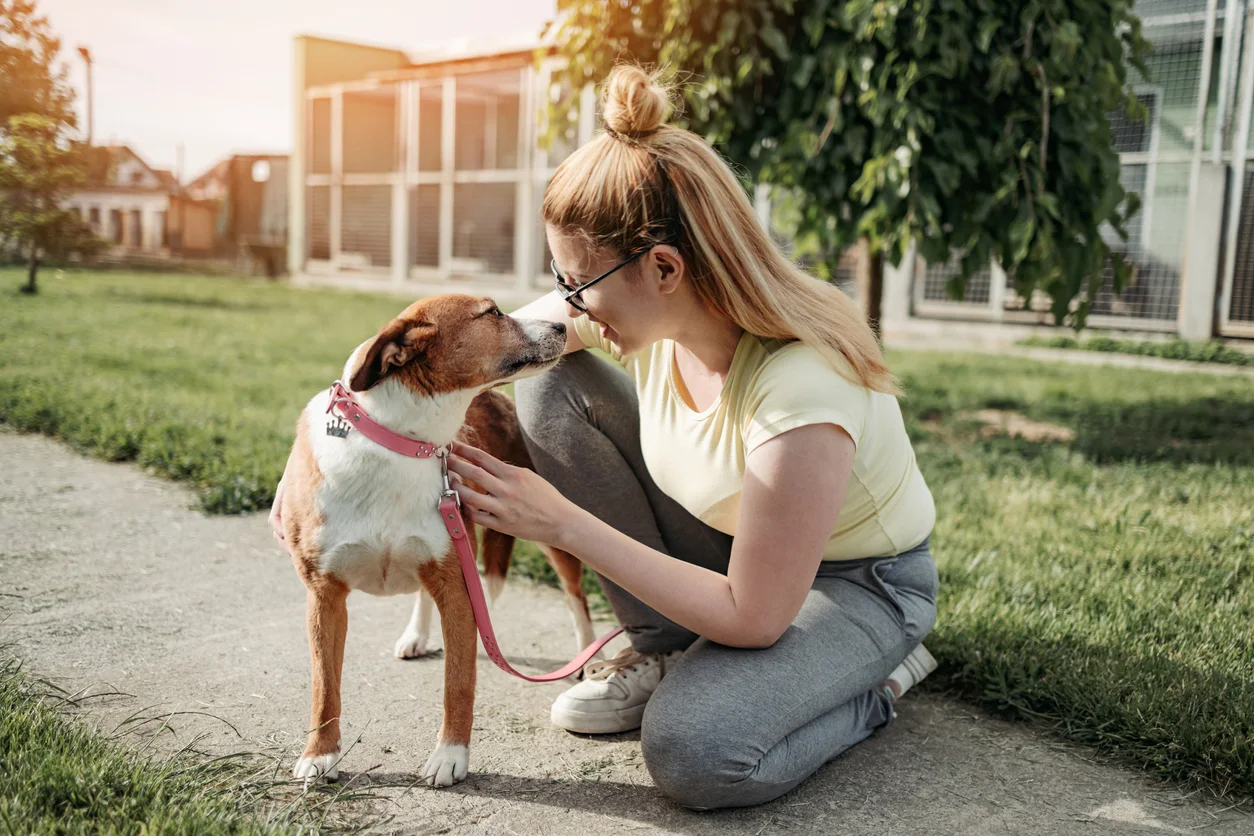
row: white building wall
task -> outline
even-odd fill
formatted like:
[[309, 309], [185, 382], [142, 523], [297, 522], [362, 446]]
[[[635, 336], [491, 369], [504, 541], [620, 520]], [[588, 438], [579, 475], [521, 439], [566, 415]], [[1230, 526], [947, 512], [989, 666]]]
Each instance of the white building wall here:
[[84, 221], [90, 222], [92, 208], [98, 210], [99, 224], [93, 229], [99, 236], [110, 242], [115, 240], [111, 222], [113, 210], [122, 212], [123, 223], [128, 223], [131, 211], [141, 212], [141, 241], [139, 246], [129, 248], [138, 251], [156, 253], [165, 252], [163, 218], [168, 217], [169, 205], [169, 196], [164, 193], [131, 193], [100, 190], [78, 192], [66, 201], [68, 206], [77, 207]]

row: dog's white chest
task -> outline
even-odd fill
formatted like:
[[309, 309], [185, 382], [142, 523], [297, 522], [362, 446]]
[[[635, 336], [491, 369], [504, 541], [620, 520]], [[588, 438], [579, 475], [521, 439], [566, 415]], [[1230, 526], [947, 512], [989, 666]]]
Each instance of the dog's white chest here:
[[388, 451], [354, 430], [343, 438], [326, 435], [327, 416], [317, 397], [306, 412], [311, 444], [323, 480], [316, 493], [325, 521], [318, 534], [319, 570], [342, 579], [350, 588], [376, 595], [410, 594], [420, 589], [419, 567], [446, 554], [451, 541], [437, 509], [443, 486], [441, 461], [435, 458], [413, 459]]

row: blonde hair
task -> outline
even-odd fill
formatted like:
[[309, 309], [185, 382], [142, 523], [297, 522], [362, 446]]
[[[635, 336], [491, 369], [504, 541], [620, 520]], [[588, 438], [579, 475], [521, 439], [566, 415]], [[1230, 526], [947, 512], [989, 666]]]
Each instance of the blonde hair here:
[[605, 84], [601, 102], [605, 132], [577, 150], [558, 167], [546, 190], [542, 211], [544, 221], [563, 233], [585, 235], [595, 247], [611, 249], [623, 258], [663, 243], [675, 246], [683, 257], [695, 292], [702, 303], [746, 331], [761, 337], [800, 341], [818, 351], [840, 374], [869, 389], [900, 395], [895, 378], [887, 368], [875, 336], [852, 300], [837, 288], [804, 272], [784, 255], [760, 223], [747, 196], [724, 159], [695, 133], [665, 123], [672, 107], [670, 91], [658, 74], [627, 63], [615, 67]]

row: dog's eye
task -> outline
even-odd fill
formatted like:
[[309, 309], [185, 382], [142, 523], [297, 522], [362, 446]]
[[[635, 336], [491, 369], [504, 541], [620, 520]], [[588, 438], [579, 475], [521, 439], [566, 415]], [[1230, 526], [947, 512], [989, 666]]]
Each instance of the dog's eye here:
[[500, 311], [498, 307], [493, 307], [488, 313], [493, 316], [499, 318], [505, 315]]

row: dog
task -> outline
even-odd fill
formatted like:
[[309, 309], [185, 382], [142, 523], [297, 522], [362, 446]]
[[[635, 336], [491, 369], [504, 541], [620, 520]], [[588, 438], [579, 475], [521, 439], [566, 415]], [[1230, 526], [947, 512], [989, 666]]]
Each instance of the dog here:
[[[440, 458], [411, 458], [382, 446], [329, 414], [333, 394], [329, 389], [314, 396], [300, 415], [280, 508], [285, 541], [307, 592], [307, 625], [312, 664], [312, 708], [306, 745], [292, 772], [298, 780], [336, 779], [340, 757], [340, 681], [347, 625], [347, 596], [354, 588], [374, 595], [419, 594], [409, 626], [395, 647], [396, 656], [411, 657], [424, 654], [432, 604], [439, 609], [444, 642], [444, 714], [437, 742], [422, 773], [427, 784], [443, 788], [464, 779], [468, 771], [478, 644], [475, 621], [460, 565], [437, 506], [446, 487]], [[340, 378], [353, 398], [377, 424], [414, 440], [442, 447], [457, 438], [519, 467], [532, 467], [511, 399], [493, 388], [548, 370], [561, 359], [566, 341], [564, 324], [507, 317], [490, 298], [445, 294], [415, 302], [352, 353]], [[581, 584], [582, 563], [564, 551], [541, 547], [561, 580], [581, 647], [592, 641], [592, 628]], [[483, 532], [483, 560], [489, 593], [494, 599], [503, 586], [514, 538], [491, 530]], [[479, 537], [471, 530], [472, 549]]]

